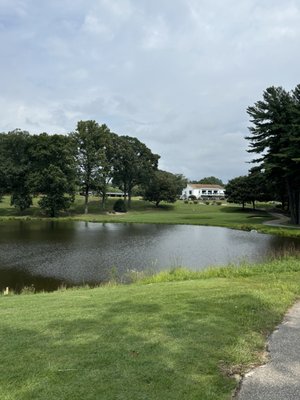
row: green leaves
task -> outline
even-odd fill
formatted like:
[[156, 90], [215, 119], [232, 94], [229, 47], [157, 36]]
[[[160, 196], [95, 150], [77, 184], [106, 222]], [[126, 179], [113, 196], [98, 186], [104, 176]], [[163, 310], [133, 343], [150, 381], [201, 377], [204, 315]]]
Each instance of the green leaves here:
[[76, 132], [70, 135], [75, 147], [75, 155], [77, 166], [77, 174], [78, 182], [84, 193], [85, 197], [85, 213], [88, 213], [88, 205], [89, 191], [94, 190], [104, 193], [105, 198], [106, 189], [107, 185], [111, 178], [111, 174], [112, 170], [110, 161], [111, 157], [111, 147], [112, 135], [109, 129], [106, 125], [100, 125], [95, 121], [90, 120], [86, 121], [78, 121]]
[[76, 132], [69, 135], [49, 135], [45, 133], [34, 135], [18, 130], [13, 131], [6, 134], [0, 134], [0, 196], [5, 193], [11, 193], [11, 203], [22, 211], [31, 206], [33, 195], [38, 194], [44, 196], [38, 204], [51, 216], [58, 215], [59, 211], [67, 209], [71, 202], [75, 192], [76, 183], [85, 196], [85, 212], [88, 213], [88, 199], [91, 191], [101, 195], [103, 207], [105, 202], [108, 185], [113, 181], [117, 186], [122, 187], [124, 192], [128, 197], [129, 205], [133, 187], [148, 182], [157, 168], [159, 156], [152, 153], [150, 149], [136, 138], [128, 136], [119, 136], [111, 132], [106, 125], [99, 125], [95, 120], [78, 121]]
[[150, 180], [154, 172], [157, 168], [159, 156], [152, 153], [150, 149], [136, 138], [128, 136], [121, 136], [116, 138], [115, 137], [115, 142], [113, 162], [113, 182], [118, 186], [122, 188], [125, 194], [128, 194], [128, 207], [130, 207], [130, 201], [133, 187], [137, 185], [144, 184]]
[[161, 170], [157, 170], [152, 176], [147, 184], [144, 184], [145, 191], [144, 195], [144, 199], [153, 202], [158, 206], [161, 201], [165, 201], [170, 203], [174, 203], [177, 199], [186, 185], [186, 179], [182, 175], [178, 175], [167, 172]]
[[256, 102], [253, 107], [248, 107], [247, 112], [253, 125], [249, 128], [250, 134], [247, 138], [250, 142], [250, 149], [247, 151], [262, 154], [261, 159], [252, 161], [254, 162], [260, 161], [260, 169], [265, 169], [269, 179], [273, 182], [277, 183], [277, 187], [281, 189], [284, 182], [289, 196], [289, 202], [292, 222], [300, 225], [300, 171], [299, 167], [300, 155], [300, 146], [298, 145], [300, 140], [300, 84], [293, 91], [289, 92], [280, 87], [273, 87], [267, 88], [263, 94], [263, 100]]

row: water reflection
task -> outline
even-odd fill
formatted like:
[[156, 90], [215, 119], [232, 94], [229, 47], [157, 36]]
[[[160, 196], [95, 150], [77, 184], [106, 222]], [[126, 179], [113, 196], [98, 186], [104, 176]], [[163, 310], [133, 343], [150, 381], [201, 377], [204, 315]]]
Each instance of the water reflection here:
[[211, 265], [225, 265], [232, 262], [239, 263], [243, 261], [255, 262], [261, 260], [271, 252], [292, 247], [300, 250], [300, 242], [294, 239], [237, 231], [224, 228], [176, 225], [128, 224], [112, 224], [64, 221], [9, 221], [0, 223], [0, 289], [7, 287], [19, 287], [23, 284], [27, 286], [33, 284], [46, 290], [52, 290], [63, 283], [67, 285], [78, 285], [104, 282], [112, 278], [125, 276], [128, 270], [139, 271], [149, 269], [154, 272], [162, 269], [182, 265], [192, 269], [202, 269]]

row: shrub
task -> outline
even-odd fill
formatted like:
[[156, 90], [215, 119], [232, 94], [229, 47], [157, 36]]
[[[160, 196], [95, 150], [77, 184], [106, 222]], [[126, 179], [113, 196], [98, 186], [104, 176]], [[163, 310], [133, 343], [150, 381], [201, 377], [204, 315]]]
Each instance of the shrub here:
[[205, 201], [204, 204], [209, 205], [211, 203], [209, 201]]
[[193, 201], [194, 204], [198, 204], [198, 201], [196, 200]]
[[184, 200], [184, 203], [187, 204], [190, 202], [188, 200]]
[[115, 212], [119, 212], [126, 213], [127, 211], [127, 209], [125, 201], [122, 199], [118, 199], [114, 204], [113, 209]]
[[29, 286], [24, 286], [21, 291], [21, 294], [34, 294], [35, 292], [35, 288], [33, 284]]
[[194, 195], [190, 195], [189, 198], [191, 200], [197, 200], [197, 197]]

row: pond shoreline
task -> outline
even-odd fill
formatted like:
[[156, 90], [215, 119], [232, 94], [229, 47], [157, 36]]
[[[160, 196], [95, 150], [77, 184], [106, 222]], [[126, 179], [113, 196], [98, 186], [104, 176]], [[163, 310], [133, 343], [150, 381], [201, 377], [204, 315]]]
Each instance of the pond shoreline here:
[[114, 281], [129, 282], [136, 276], [144, 274], [152, 274], [164, 269], [171, 269], [184, 266], [192, 270], [202, 270], [211, 266], [221, 266], [231, 264], [255, 263], [276, 255], [289, 254], [300, 250], [300, 239], [262, 234], [256, 230], [250, 231], [233, 230], [226, 227], [174, 224], [110, 223], [65, 220], [32, 220], [12, 220], [0, 223], [0, 281], [3, 287], [12, 287], [17, 290], [33, 285], [38, 290], [52, 290], [60, 286], [79, 286], [87, 284], [94, 286], [104, 282]]
[[[199, 222], [195, 223], [191, 222], [169, 221], [166, 222], [157, 220], [149, 221], [141, 219], [141, 221], [126, 221], [126, 219], [117, 219], [123, 214], [116, 214], [114, 219], [108, 219], [85, 215], [81, 217], [77, 216], [71, 216], [53, 217], [55, 218], [36, 216], [0, 216], [0, 222], [13, 221], [38, 221], [59, 222], [70, 221], [96, 223], [111, 223], [120, 224], [124, 223], [129, 224], [150, 224], [173, 225], [202, 226], [218, 227], [244, 231], [256, 231], [263, 234], [269, 234], [283, 237], [300, 238], [300, 226], [287, 225], [281, 222], [284, 220], [280, 218], [264, 222], [260, 225], [256, 224], [240, 224], [242, 225], [226, 223], [217, 223], [213, 222], [209, 223], [203, 223]], [[114, 214], [106, 214], [111, 218]], [[274, 215], [271, 212], [270, 215]]]
[[300, 230], [293, 226], [284, 226], [264, 225], [270, 220], [275, 219], [269, 214], [276, 210], [266, 207], [254, 210], [249, 208], [243, 209], [239, 206], [227, 203], [221, 205], [196, 203], [191, 202], [186, 204], [182, 201], [178, 201], [173, 204], [161, 204], [160, 207], [155, 207], [150, 203], [138, 198], [132, 198], [132, 207], [127, 213], [121, 214], [113, 214], [114, 199], [108, 199], [106, 209], [102, 210], [98, 197], [91, 197], [89, 204], [89, 214], [83, 214], [84, 209], [83, 200], [80, 196], [76, 196], [75, 201], [70, 210], [56, 218], [50, 218], [42, 214], [38, 206], [38, 198], [34, 199], [33, 206], [22, 215], [17, 215], [17, 210], [10, 206], [9, 197], [4, 195], [2, 203], [0, 203], [0, 221], [13, 220], [70, 221], [77, 221], [106, 223], [131, 223], [183, 225], [216, 226], [247, 231], [256, 230], [262, 233], [266, 233], [288, 237], [300, 237]]

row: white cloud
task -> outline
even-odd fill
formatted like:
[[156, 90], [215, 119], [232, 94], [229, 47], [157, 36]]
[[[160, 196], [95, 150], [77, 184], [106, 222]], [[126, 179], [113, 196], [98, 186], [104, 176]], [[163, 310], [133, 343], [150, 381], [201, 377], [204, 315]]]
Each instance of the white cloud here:
[[1, 49], [0, 82], [1, 89], [0, 108], [1, 132], [19, 127], [34, 132], [67, 132], [74, 129], [79, 119], [93, 119], [106, 124], [117, 133], [136, 136], [161, 156], [161, 168], [184, 174], [193, 179], [215, 174], [225, 180], [246, 172], [250, 155], [246, 153], [247, 143], [244, 139], [249, 124], [245, 108], [261, 98], [263, 90], [271, 85], [281, 85], [290, 90], [299, 83], [300, 3], [295, 0], [278, 1], [254, 0], [237, 1], [181, 0], [165, 1], [151, 0], [97, 0], [90, 2], [83, 0], [53, 0], [49, 2], [37, 2], [33, 0], [0, 0], [0, 43]]
[[82, 28], [83, 31], [89, 33], [98, 35], [103, 38], [110, 40], [112, 40], [114, 36], [113, 32], [112, 31], [107, 25], [102, 22], [100, 18], [94, 15], [86, 15]]
[[160, 15], [152, 24], [148, 24], [144, 29], [144, 36], [142, 40], [142, 47], [146, 49], [162, 49], [168, 45], [169, 39], [169, 34], [167, 25], [163, 18]]

